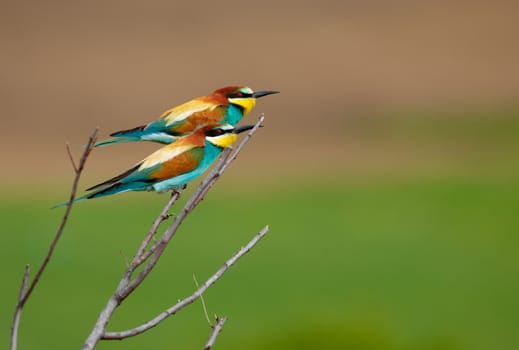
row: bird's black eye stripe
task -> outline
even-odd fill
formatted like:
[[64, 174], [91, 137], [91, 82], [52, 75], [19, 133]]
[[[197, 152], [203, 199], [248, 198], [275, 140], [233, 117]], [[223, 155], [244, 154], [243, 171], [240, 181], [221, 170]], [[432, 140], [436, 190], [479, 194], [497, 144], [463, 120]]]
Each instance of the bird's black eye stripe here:
[[217, 129], [213, 129], [206, 132], [206, 136], [212, 137], [221, 135], [225, 133], [225, 130], [218, 128]]
[[238, 92], [230, 93], [228, 96], [228, 98], [245, 98], [252, 97], [252, 93], [247, 93], [239, 91]]

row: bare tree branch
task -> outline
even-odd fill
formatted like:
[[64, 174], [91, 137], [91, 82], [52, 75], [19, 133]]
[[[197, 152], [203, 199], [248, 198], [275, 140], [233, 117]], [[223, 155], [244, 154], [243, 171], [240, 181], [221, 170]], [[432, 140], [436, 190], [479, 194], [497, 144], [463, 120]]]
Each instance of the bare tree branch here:
[[[23, 307], [18, 307], [18, 304], [15, 312], [11, 329], [11, 349], [14, 350], [17, 348], [17, 344], [19, 324], [21, 314]], [[25, 267], [25, 271], [23, 277], [18, 299], [18, 303], [23, 297], [24, 292], [25, 292], [30, 272], [30, 267], [28, 263]]]
[[[231, 147], [224, 149], [217, 164], [210, 173], [206, 176], [197, 189], [191, 197], [188, 203], [192, 202], [193, 198], [198, 198], [202, 192], [204, 188], [208, 186], [210, 181], [224, 164], [227, 159], [232, 151]], [[163, 243], [163, 239], [161, 239], [156, 242], [149, 250], [142, 254], [141, 261], [147, 260]], [[186, 203], [185, 209], [187, 207]], [[164, 233], [163, 238], [164, 238], [165, 234]]]
[[228, 317], [217, 317], [216, 321], [217, 321], [210, 335], [208, 340], [203, 349], [204, 350], [209, 350], [213, 347], [215, 342], [218, 335], [222, 329], [223, 325], [226, 321]]
[[[205, 195], [234, 159], [236, 159], [237, 155], [257, 130], [262, 124], [264, 120], [264, 115], [261, 114], [254, 128], [249, 131], [237, 148], [234, 153], [232, 147], [228, 147], [223, 151], [217, 164], [209, 174], [204, 179], [200, 184], [188, 203], [191, 210], [203, 199]], [[162, 239], [155, 243], [147, 252], [143, 252], [149, 241], [142, 245], [134, 260], [138, 266], [148, 259], [157, 249], [160, 246], [164, 244]], [[164, 208], [163, 213], [170, 209]], [[158, 222], [162, 215], [157, 218], [156, 222]], [[196, 199], [191, 201], [194, 197]], [[158, 228], [158, 224], [155, 230]], [[170, 206], [173, 204], [173, 201]], [[165, 234], [163, 236], [164, 239]]]
[[132, 329], [118, 332], [106, 332], [102, 338], [111, 340], [118, 339], [122, 339], [134, 336], [144, 332], [156, 326], [165, 319], [170, 316], [175, 314], [182, 309], [195, 301], [213, 284], [233, 265], [244, 255], [252, 249], [269, 231], [269, 227], [265, 226], [259, 233], [255, 235], [251, 241], [247, 245], [243, 247], [229, 259], [208, 279], [190, 296], [178, 302], [151, 320], [139, 326]]
[[163, 208], [161, 213], [154, 222], [152, 227], [143, 241], [136, 254], [132, 261], [133, 269], [132, 271], [146, 260], [147, 258], [144, 254], [146, 248], [158, 229], [161, 223], [170, 217], [168, 213], [169, 210], [175, 202], [180, 196], [181, 192], [177, 190], [173, 191], [170, 199], [167, 204]]
[[262, 125], [265, 118], [262, 113], [258, 119], [258, 120], [253, 129], [251, 129], [243, 139], [234, 152], [231, 155], [231, 148], [227, 149], [228, 152], [223, 155], [221, 161], [215, 169], [209, 174], [211, 175], [207, 177], [208, 183], [205, 187], [200, 186], [199, 188], [200, 192], [198, 193], [196, 199], [192, 205], [195, 206], [203, 199], [206, 194], [231, 163], [235, 160], [242, 149], [249, 141], [252, 137]]
[[98, 129], [96, 128], [91, 135], [80, 159], [79, 165], [77, 168], [71, 155], [69, 148], [67, 144], [67, 151], [68, 153], [75, 171], [75, 176], [72, 187], [70, 196], [63, 218], [54, 238], [49, 248], [49, 250], [45, 258], [32, 281], [27, 288], [27, 284], [29, 275], [29, 266], [27, 266], [24, 276], [24, 281], [22, 284], [13, 319], [11, 335], [11, 350], [15, 350], [17, 346], [17, 337], [20, 318], [22, 310], [29, 297], [30, 297], [36, 285], [41, 277], [53, 255], [53, 253], [66, 225], [77, 191], [78, 182], [82, 173], [87, 159], [96, 141], [97, 137]]
[[[227, 149], [223, 152], [218, 163], [210, 174], [206, 176], [197, 189], [187, 202], [184, 207], [158, 241], [147, 251], [145, 249], [149, 243], [154, 234], [152, 229], [144, 239], [138, 251], [129, 267], [125, 271], [115, 291], [100, 314], [93, 329], [83, 345], [83, 350], [93, 349], [100, 339], [104, 339], [112, 333], [106, 333], [106, 327], [115, 310], [144, 280], [156, 265], [163, 252], [170, 241], [176, 233], [179, 227], [188, 214], [192, 211], [203, 198], [208, 191], [236, 156], [243, 146], [257, 130], [263, 121], [265, 116], [261, 115], [255, 126], [242, 141], [229, 160], [231, 150]], [[132, 275], [138, 266], [144, 262], [147, 262], [137, 276], [132, 279]], [[165, 207], [156, 222], [158, 227], [162, 221], [160, 217], [168, 211]], [[175, 195], [173, 195], [167, 205], [173, 204]], [[205, 290], [208, 286], [204, 285], [199, 288]], [[196, 298], [187, 303], [186, 305], [192, 303]]]
[[200, 202], [229, 165], [237, 156], [237, 155], [258, 129], [264, 120], [264, 116], [261, 115], [254, 127], [246, 136], [235, 151], [230, 155], [231, 150], [228, 148], [221, 159], [213, 170], [202, 182], [198, 188], [185, 205], [183, 209], [172, 224], [166, 231], [161, 238], [149, 251], [152, 251], [150, 259], [139, 274], [129, 285], [126, 290], [121, 294], [124, 298], [136, 288], [151, 271], [157, 263], [169, 242], [176, 233], [183, 221], [193, 210]]

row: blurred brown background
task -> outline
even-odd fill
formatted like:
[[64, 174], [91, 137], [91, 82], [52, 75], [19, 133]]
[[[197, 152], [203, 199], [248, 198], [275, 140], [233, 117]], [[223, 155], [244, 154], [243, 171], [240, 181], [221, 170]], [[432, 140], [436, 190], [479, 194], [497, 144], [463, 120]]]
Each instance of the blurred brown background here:
[[[412, 113], [435, 106], [477, 109], [516, 102], [519, 86], [518, 5], [508, 1], [417, 1], [312, 1], [284, 2], [269, 0], [250, 2], [222, 1], [216, 2], [188, 1], [110, 1], [54, 1], [4, 2], [0, 16], [2, 50], [0, 97], [3, 131], [0, 155], [10, 166], [1, 172], [3, 177], [23, 182], [36, 174], [45, 182], [60, 182], [64, 176], [71, 177], [70, 169], [63, 144], [68, 141], [77, 152], [95, 126], [99, 126], [103, 137], [113, 131], [136, 126], [155, 119], [166, 109], [225, 85], [242, 84], [257, 89], [279, 89], [283, 94], [262, 99], [252, 114], [243, 122], [252, 122], [261, 111], [266, 113], [268, 127], [256, 138], [240, 161], [246, 164], [235, 169], [261, 175], [306, 170], [310, 166], [330, 166], [350, 171], [387, 165], [382, 150], [354, 130], [355, 121], [382, 111], [406, 110]], [[112, 147], [97, 151], [91, 159], [90, 174], [106, 177], [133, 164], [157, 146], [143, 144]], [[404, 148], [395, 164], [417, 161]]]

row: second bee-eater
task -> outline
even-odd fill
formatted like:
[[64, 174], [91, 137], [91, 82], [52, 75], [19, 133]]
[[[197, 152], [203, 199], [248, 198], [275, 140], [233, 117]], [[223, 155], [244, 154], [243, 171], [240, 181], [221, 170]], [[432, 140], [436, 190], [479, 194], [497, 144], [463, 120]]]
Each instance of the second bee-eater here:
[[[76, 199], [75, 202], [87, 199], [102, 197], [129, 191], [150, 191], [163, 192], [180, 187], [195, 179], [205, 172], [222, 152], [226, 148], [233, 144], [237, 139], [237, 134], [253, 128], [253, 124], [235, 128], [231, 125], [226, 124], [212, 129], [200, 128], [188, 135], [177, 138], [176, 142], [165, 146], [150, 155], [130, 169], [108, 180], [86, 189], [92, 192]], [[54, 208], [66, 205], [66, 203], [57, 204]]]
[[110, 138], [97, 142], [94, 146], [103, 146], [125, 142], [144, 141], [151, 141], [166, 144], [172, 143], [180, 136], [185, 135], [200, 127], [209, 126], [215, 127], [219, 125], [227, 124], [234, 126], [247, 114], [254, 108], [257, 98], [268, 95], [278, 93], [278, 91], [267, 90], [254, 92], [250, 87], [230, 86], [216, 90], [207, 96], [199, 97], [178, 106], [165, 111], [160, 118], [148, 124], [133, 128], [112, 133]]

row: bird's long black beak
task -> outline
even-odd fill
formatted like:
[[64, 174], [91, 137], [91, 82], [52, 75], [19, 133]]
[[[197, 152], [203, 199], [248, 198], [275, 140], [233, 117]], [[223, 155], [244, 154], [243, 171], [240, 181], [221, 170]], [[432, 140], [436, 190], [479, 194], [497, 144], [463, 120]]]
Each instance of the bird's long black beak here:
[[268, 95], [280, 93], [279, 91], [269, 90], [266, 90], [262, 91], [257, 91], [252, 94], [252, 96], [255, 98], [259, 98]]
[[245, 131], [251, 130], [256, 125], [245, 125], [243, 126], [235, 127], [235, 130], [234, 128], [233, 133], [237, 134], [241, 133]]

